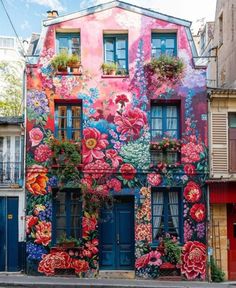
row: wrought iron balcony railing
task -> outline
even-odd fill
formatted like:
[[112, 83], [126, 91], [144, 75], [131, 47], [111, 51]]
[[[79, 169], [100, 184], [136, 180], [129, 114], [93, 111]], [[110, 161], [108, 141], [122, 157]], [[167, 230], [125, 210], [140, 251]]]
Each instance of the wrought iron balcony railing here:
[[23, 163], [21, 162], [0, 162], [0, 186], [5, 186], [9, 185], [10, 186], [14, 184], [17, 185], [22, 186], [23, 182]]

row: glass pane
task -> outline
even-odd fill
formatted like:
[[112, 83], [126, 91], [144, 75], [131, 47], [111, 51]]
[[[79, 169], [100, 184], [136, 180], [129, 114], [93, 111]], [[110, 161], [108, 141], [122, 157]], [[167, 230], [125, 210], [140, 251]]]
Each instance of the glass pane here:
[[118, 49], [126, 49], [126, 40], [124, 40], [118, 39], [116, 43], [117, 50]]
[[167, 117], [177, 117], [177, 107], [175, 106], [167, 106]]
[[158, 151], [153, 151], [153, 150], [149, 153], [151, 153], [151, 163], [155, 165], [156, 165], [163, 161], [164, 158], [162, 157], [164, 156], [163, 153], [162, 153]]
[[175, 44], [175, 43], [174, 39], [166, 39], [166, 48], [174, 48]]
[[106, 39], [105, 42], [105, 50], [108, 51], [113, 51], [114, 53], [114, 40], [111, 39], [111, 40]]
[[156, 130], [162, 130], [162, 119], [157, 119], [159, 118], [155, 119], [152, 119], [152, 129], [154, 130], [158, 129]]
[[167, 152], [167, 163], [170, 164], [176, 164], [174, 163], [178, 162], [178, 153], [176, 152]]
[[117, 50], [117, 58], [120, 59], [126, 59], [126, 50], [122, 50], [124, 49], [120, 50]]
[[75, 54], [80, 55], [80, 38], [78, 37], [72, 37], [71, 41], [72, 45], [71, 43], [72, 47], [71, 48], [72, 50], [72, 54]]
[[177, 128], [177, 119], [173, 118], [175, 119], [171, 118], [168, 118], [167, 121], [167, 130], [176, 130]]
[[169, 56], [174, 56], [175, 52], [174, 54], [174, 49], [166, 49], [166, 50], [165, 54]]
[[156, 38], [153, 38], [152, 41], [152, 47], [155, 48], [160, 48], [161, 46], [161, 40]]
[[152, 106], [151, 111], [151, 117], [162, 117], [162, 107], [160, 106]]
[[67, 106], [66, 108], [66, 106], [58, 106], [58, 117], [66, 117]]
[[58, 138], [62, 140], [66, 140], [67, 139], [66, 130], [58, 130]]
[[73, 192], [75, 193], [71, 193], [71, 204], [70, 211], [71, 215], [70, 224], [71, 225], [70, 234], [72, 237], [77, 238], [81, 235], [77, 234], [79, 233], [80, 224], [81, 220], [81, 205], [80, 196], [78, 192]]
[[151, 137], [153, 141], [157, 141], [161, 139], [160, 138], [162, 137], [162, 131], [156, 130], [152, 130], [151, 133]]
[[59, 45], [59, 52], [61, 53], [63, 52], [68, 53], [69, 49], [69, 43], [68, 38], [64, 38], [60, 37], [59, 39], [58, 37]]
[[118, 68], [126, 69], [126, 61], [124, 60], [118, 60]]
[[81, 117], [81, 107], [79, 106], [73, 106], [71, 107], [72, 113], [72, 117]]
[[114, 62], [114, 52], [106, 51], [105, 60], [107, 62]]
[[236, 128], [236, 113], [229, 113], [229, 127], [232, 128]]
[[72, 140], [77, 141], [81, 139], [81, 134], [80, 130], [72, 130]]

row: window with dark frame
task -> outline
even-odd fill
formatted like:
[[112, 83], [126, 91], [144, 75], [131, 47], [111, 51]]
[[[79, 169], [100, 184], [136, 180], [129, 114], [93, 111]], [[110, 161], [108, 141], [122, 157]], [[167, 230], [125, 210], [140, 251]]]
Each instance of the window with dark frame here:
[[77, 189], [67, 189], [63, 190], [59, 190], [53, 191], [53, 221], [52, 240], [54, 244], [61, 238], [65, 236], [68, 238], [72, 237], [76, 239], [80, 238], [82, 235], [82, 204], [81, 191]]
[[170, 56], [177, 56], [177, 40], [176, 33], [152, 33], [152, 44], [151, 42], [152, 48], [152, 58], [157, 58], [161, 56], [163, 54]]
[[152, 234], [153, 242], [157, 241], [158, 239], [166, 233], [168, 233], [172, 236], [179, 238], [180, 242], [183, 242], [183, 207], [181, 195], [181, 190], [178, 188], [172, 188], [168, 189], [164, 188], [153, 188], [152, 193]]
[[232, 172], [236, 172], [236, 112], [232, 112], [228, 113], [228, 129], [229, 147], [229, 171]]
[[67, 104], [61, 103], [63, 104], [56, 103], [55, 108], [55, 137], [62, 140], [70, 140], [79, 141], [81, 140], [82, 132], [82, 104], [78, 103], [79, 104], [73, 104], [65, 103]]
[[[180, 135], [179, 113], [179, 109], [178, 105], [172, 104], [162, 104], [153, 103], [151, 106], [151, 142], [158, 142], [162, 141], [164, 137], [172, 139], [179, 139]], [[163, 162], [169, 165], [174, 164], [180, 160], [180, 156], [178, 151], [170, 151], [166, 150], [164, 151], [151, 150], [151, 163], [156, 164]]]
[[57, 53], [65, 53], [70, 54], [68, 55], [74, 54], [78, 55], [80, 58], [80, 34], [78, 33], [56, 33], [57, 47]]
[[105, 34], [104, 37], [104, 62], [107, 63], [113, 63], [117, 64], [117, 70], [116, 74], [128, 74], [128, 35], [126, 34], [113, 35]]

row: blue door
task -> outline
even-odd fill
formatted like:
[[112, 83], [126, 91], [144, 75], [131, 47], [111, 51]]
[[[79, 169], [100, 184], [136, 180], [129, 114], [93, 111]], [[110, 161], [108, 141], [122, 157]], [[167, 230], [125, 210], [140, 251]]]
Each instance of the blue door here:
[[119, 200], [114, 205], [112, 210], [103, 210], [101, 213], [101, 220], [99, 232], [99, 242], [100, 250], [99, 248], [100, 269], [107, 270], [130, 270], [134, 268], [134, 208], [133, 199], [128, 198], [124, 198]]
[[0, 225], [0, 271], [7, 271], [11, 272], [18, 271], [18, 213], [18, 197], [0, 197], [0, 220], [1, 218]]

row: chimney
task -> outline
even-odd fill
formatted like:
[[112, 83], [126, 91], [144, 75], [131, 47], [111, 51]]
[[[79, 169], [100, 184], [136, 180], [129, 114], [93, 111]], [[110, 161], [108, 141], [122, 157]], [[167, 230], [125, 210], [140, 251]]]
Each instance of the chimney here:
[[47, 17], [48, 19], [52, 19], [58, 17], [58, 11], [56, 10], [51, 10], [47, 11]]

